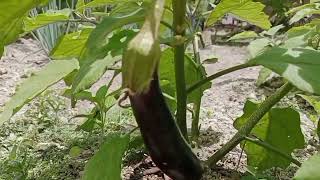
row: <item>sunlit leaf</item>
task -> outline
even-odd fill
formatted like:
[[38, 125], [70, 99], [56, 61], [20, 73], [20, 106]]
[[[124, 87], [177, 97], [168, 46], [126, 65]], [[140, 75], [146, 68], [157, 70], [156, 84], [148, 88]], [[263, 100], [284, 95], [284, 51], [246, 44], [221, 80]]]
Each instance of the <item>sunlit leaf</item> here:
[[12, 42], [18, 38], [20, 33], [22, 33], [23, 22], [22, 20], [29, 10], [38, 5], [45, 2], [44, 0], [11, 0], [7, 1], [1, 1], [0, 6], [0, 58], [2, 55], [4, 46]]
[[302, 164], [301, 168], [297, 171], [294, 178], [292, 179], [297, 180], [316, 180], [320, 179], [320, 170], [319, 172], [320, 166], [320, 155], [318, 154], [316, 154], [314, 155]]
[[109, 4], [119, 3], [128, 2], [136, 2], [136, 0], [95, 0], [88, 2], [90, 3], [85, 3], [81, 0], [82, 2], [77, 4], [76, 10], [81, 11], [85, 8], [95, 7], [108, 5]]
[[24, 20], [24, 31], [29, 32], [44, 26], [49, 24], [57, 22], [66, 21], [68, 20], [71, 13], [71, 10], [69, 9], [65, 9], [61, 10], [49, 10], [42, 14], [40, 14], [35, 17], [28, 17], [25, 19]]
[[4, 110], [0, 115], [0, 126], [11, 117], [27, 103], [30, 101], [53, 84], [57, 82], [70, 73], [74, 70], [78, 68], [78, 62], [75, 60], [55, 60], [57, 61], [52, 61], [38, 72], [34, 73], [31, 77], [27, 79], [17, 88], [16, 93], [12, 97], [9, 102], [6, 103]]
[[256, 83], [258, 87], [259, 86], [260, 86], [265, 83], [272, 73], [272, 71], [270, 69], [266, 68], [262, 68], [259, 73], [259, 75]]
[[260, 38], [262, 39], [257, 39], [253, 41], [251, 41], [248, 47], [249, 53], [250, 53], [250, 57], [252, 58], [260, 54], [269, 46], [271, 42], [269, 38]]
[[120, 59], [123, 50], [127, 45], [129, 41], [133, 38], [136, 33], [135, 31], [131, 30], [121, 30], [123, 31], [114, 32], [113, 36], [108, 39], [108, 44], [103, 47], [103, 54], [108, 55], [104, 58], [100, 59], [95, 59], [87, 61], [80, 69], [73, 82], [73, 85], [72, 90], [75, 94], [83, 90], [88, 88], [98, 80], [104, 74], [108, 67], [112, 66], [116, 62]]
[[293, 84], [300, 89], [308, 92], [313, 93], [320, 94], [320, 78], [320, 52], [315, 50], [299, 48], [293, 49], [289, 49], [274, 47], [267, 50], [262, 54], [250, 60], [250, 62], [257, 64], [262, 65], [272, 70], [287, 79]]
[[269, 22], [268, 17], [263, 11], [265, 7], [262, 3], [258, 2], [255, 2], [251, 0], [222, 0], [212, 12], [207, 21], [206, 25], [211, 25], [215, 23], [219, 20], [225, 15], [229, 13], [230, 13], [238, 17], [242, 20], [246, 21], [250, 23], [258, 26], [264, 29], [268, 29], [271, 27], [271, 23]]
[[107, 39], [109, 34], [113, 31], [125, 25], [138, 22], [139, 21], [143, 21], [144, 19], [144, 11], [142, 10], [138, 10], [128, 15], [120, 17], [105, 17], [99, 25], [94, 29], [90, 35], [86, 44], [86, 46], [83, 51], [83, 56], [81, 56], [80, 61], [80, 66], [84, 63], [90, 63], [91, 61], [95, 61], [95, 59], [103, 58], [108, 54], [106, 53], [104, 48], [107, 44], [108, 43]]
[[1, 28], [4, 28], [13, 21], [22, 17], [31, 9], [44, 2], [43, 0], [22, 0], [24, 1], [18, 0], [11, 0], [7, 1], [1, 1], [0, 6], [0, 24]]
[[285, 26], [281, 24], [280, 25], [270, 28], [268, 31], [262, 32], [262, 34], [271, 36], [275, 36], [279, 31], [280, 30], [284, 28]]
[[[105, 73], [108, 68], [109, 67], [115, 64], [115, 62], [119, 59], [111, 57], [110, 55], [105, 58], [97, 60], [87, 66], [82, 66], [73, 82], [72, 90], [72, 94], [76, 95], [78, 93], [83, 90], [88, 88], [101, 78], [101, 76]], [[74, 105], [75, 101], [71, 103]]]
[[63, 36], [61, 40], [57, 43], [56, 47], [52, 50], [51, 54], [51, 58], [56, 59], [75, 58], [79, 58], [83, 49], [84, 48], [89, 36], [92, 31], [92, 28], [87, 28], [80, 31], [71, 33]]
[[237, 40], [248, 39], [257, 38], [258, 36], [258, 34], [256, 32], [252, 31], [245, 31], [240, 33], [239, 33], [235, 35], [228, 39], [228, 41], [233, 41]]

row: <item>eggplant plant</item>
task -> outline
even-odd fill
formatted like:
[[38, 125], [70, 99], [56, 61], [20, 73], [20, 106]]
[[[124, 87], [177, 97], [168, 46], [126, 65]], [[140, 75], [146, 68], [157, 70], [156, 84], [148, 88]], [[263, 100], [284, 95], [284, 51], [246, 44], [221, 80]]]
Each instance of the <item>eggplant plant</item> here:
[[[44, 13], [33, 18], [28, 15], [33, 8], [49, 3], [45, 0], [28, 0], [22, 1], [13, 0], [0, 3], [0, 46], [2, 55], [6, 46], [24, 35], [51, 24], [60, 23], [72, 24], [76, 28], [69, 29], [50, 52], [51, 61], [41, 70], [35, 73], [21, 84], [11, 99], [5, 106], [0, 115], [0, 125], [6, 122], [26, 104], [57, 82], [63, 80], [68, 87], [65, 94], [71, 101], [73, 108], [80, 100], [88, 100], [95, 103], [94, 109], [80, 129], [87, 130], [92, 128], [92, 122], [97, 123], [103, 128], [107, 121], [109, 110], [116, 104], [115, 99], [119, 100], [120, 106], [128, 98], [140, 132], [149, 155], [162, 172], [171, 178], [177, 180], [200, 180], [207, 166], [212, 168], [228, 153], [240, 144], [248, 157], [248, 165], [263, 170], [275, 167], [285, 168], [292, 163], [301, 167], [301, 162], [291, 155], [294, 150], [303, 148], [305, 144], [300, 125], [300, 118], [298, 112], [291, 108], [277, 108], [277, 103], [293, 89], [299, 89], [306, 99], [320, 94], [320, 84], [319, 35], [320, 23], [319, 19], [313, 19], [310, 23], [297, 27], [292, 27], [284, 30], [282, 25], [272, 27], [268, 15], [264, 13], [265, 5], [254, 0], [228, 0], [214, 1], [215, 7], [209, 11], [205, 8], [211, 1], [199, 0], [195, 1], [179, 0], [138, 0], [122, 1], [80, 0], [65, 13], [58, 11], [52, 14]], [[234, 126], [238, 131], [226, 144], [205, 161], [201, 161], [193, 152], [190, 143], [196, 142], [199, 136], [201, 99], [205, 90], [211, 87], [211, 81], [229, 73], [252, 66], [262, 66], [286, 79], [284, 85], [260, 103], [246, 102], [243, 115], [235, 120]], [[207, 27], [213, 26], [227, 14], [231, 14], [239, 19], [264, 30], [260, 35], [255, 32], [243, 32], [229, 39], [232, 40], [253, 38], [249, 45], [250, 57], [245, 63], [217, 72], [211, 75], [207, 75], [201, 62], [199, 46], [202, 22]], [[86, 165], [83, 179], [120, 179], [122, 159], [126, 152], [133, 130], [107, 137], [101, 148]], [[319, 12], [319, 2], [313, 1], [307, 4], [285, 10], [285, 15], [289, 20], [288, 24], [292, 24]], [[107, 72], [114, 73], [108, 84], [101, 87], [94, 97], [89, 89]], [[110, 88], [115, 78], [121, 74], [123, 83], [113, 92]], [[193, 112], [191, 132], [187, 131], [187, 112]], [[303, 177], [306, 166], [302, 166], [303, 168], [298, 174], [298, 179]], [[193, 48], [192, 56], [186, 52], [189, 45]], [[316, 156], [311, 162], [317, 162]], [[193, 105], [190, 110], [188, 103]], [[316, 119], [315, 124], [320, 124]], [[319, 176], [317, 171], [312, 171]], [[314, 105], [315, 109], [320, 107]], [[281, 129], [285, 124], [286, 128]]]

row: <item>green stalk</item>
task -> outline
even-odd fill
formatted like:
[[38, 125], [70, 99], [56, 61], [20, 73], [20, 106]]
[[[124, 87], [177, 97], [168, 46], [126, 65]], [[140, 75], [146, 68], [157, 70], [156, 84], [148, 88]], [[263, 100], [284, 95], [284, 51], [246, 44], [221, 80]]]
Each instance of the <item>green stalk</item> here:
[[[200, 89], [197, 94], [197, 100], [198, 101], [194, 102], [193, 109], [193, 115], [191, 131], [191, 136], [192, 140], [193, 140], [197, 142], [200, 132], [199, 129], [199, 124], [200, 114], [201, 102], [202, 94]], [[195, 34], [193, 41], [194, 58], [197, 65], [200, 66], [201, 64], [200, 60], [200, 56], [198, 40], [199, 37], [196, 35]]]
[[[186, 119], [186, 114], [187, 98], [185, 78], [184, 64], [185, 48], [185, 44], [181, 44], [174, 47], [175, 70], [176, 83], [177, 105], [177, 112], [176, 116], [178, 127], [179, 127], [182, 134], [187, 141], [188, 141], [188, 137]], [[173, 2], [172, 0], [173, 10], [173, 23], [174, 33], [175, 35], [184, 36], [185, 34], [185, 22], [184, 20], [186, 12], [186, 0], [174, 0]]]
[[299, 162], [299, 161], [295, 159], [291, 156], [285, 153], [273, 146], [265, 142], [258, 139], [247, 137], [245, 137], [245, 140], [253, 143], [264, 148], [273, 152], [279, 155], [295, 164], [300, 167], [301, 166], [301, 162]]
[[204, 79], [201, 80], [193, 85], [190, 86], [187, 90], [187, 92], [188, 94], [199, 88], [208, 82], [213, 80], [217, 78], [232, 72], [242, 69], [254, 66], [256, 66], [255, 64], [247, 63], [243, 64], [242, 64], [226, 69], [221, 71], [215, 74], [209, 76]]
[[242, 126], [239, 130], [227, 144], [226, 144], [205, 162], [209, 166], [213, 166], [229, 152], [233, 149], [243, 140], [245, 140], [245, 137], [249, 135], [251, 131], [265, 114], [277, 103], [294, 87], [289, 83], [286, 83], [280, 88], [272, 95], [265, 100], [259, 107], [259, 108], [254, 111], [248, 119], [245, 125]]

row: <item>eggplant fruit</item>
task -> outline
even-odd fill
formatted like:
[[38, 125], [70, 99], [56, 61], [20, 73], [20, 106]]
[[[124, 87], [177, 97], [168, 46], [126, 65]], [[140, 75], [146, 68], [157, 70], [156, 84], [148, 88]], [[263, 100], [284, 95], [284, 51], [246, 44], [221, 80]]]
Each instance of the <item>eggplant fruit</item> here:
[[129, 96], [134, 115], [138, 124], [146, 147], [149, 152], [152, 159], [159, 168], [167, 175], [174, 180], [197, 180], [201, 179], [202, 173], [202, 167], [200, 161], [193, 152], [183, 137], [166, 103], [160, 87], [157, 73], [154, 73], [148, 91], [140, 93], [128, 94]]

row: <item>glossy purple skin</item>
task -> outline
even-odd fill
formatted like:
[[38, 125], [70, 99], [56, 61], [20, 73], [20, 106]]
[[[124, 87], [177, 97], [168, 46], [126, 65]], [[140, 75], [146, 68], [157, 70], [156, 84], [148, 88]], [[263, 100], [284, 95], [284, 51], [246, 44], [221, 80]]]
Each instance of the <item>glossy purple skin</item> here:
[[182, 136], [168, 107], [166, 104], [164, 97], [160, 88], [157, 75], [155, 73], [154, 78], [150, 84], [150, 87], [148, 92], [141, 94], [136, 94], [130, 97], [131, 104], [136, 120], [138, 124], [146, 146], [149, 152], [151, 157], [157, 166], [167, 175], [174, 180], [200, 180], [203, 172], [201, 164], [199, 160], [194, 154]]

